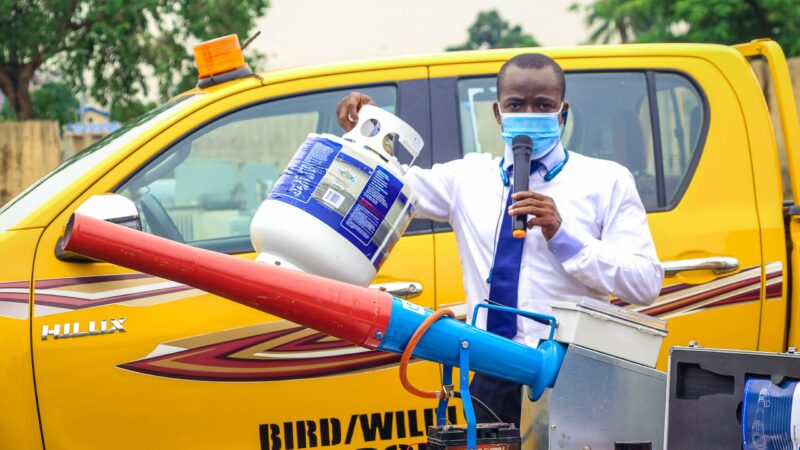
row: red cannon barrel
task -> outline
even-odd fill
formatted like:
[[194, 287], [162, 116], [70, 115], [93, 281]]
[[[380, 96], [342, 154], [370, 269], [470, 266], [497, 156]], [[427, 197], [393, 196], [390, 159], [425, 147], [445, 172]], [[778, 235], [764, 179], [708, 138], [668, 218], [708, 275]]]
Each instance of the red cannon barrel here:
[[[381, 343], [379, 337], [385, 334], [392, 308], [392, 296], [386, 292], [343, 283], [338, 281], [255, 262], [185, 245], [81, 214], [74, 214], [68, 223], [62, 243], [63, 250], [119, 265], [179, 282], [240, 303], [340, 338], [359, 346], [374, 349]], [[269, 291], [263, 288], [269, 284]]]

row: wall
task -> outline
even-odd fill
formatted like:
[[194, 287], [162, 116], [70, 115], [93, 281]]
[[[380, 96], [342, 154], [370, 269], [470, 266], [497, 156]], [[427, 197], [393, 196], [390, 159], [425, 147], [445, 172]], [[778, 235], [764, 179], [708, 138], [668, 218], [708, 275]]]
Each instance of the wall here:
[[57, 121], [25, 121], [23, 122], [0, 122], [0, 205], [4, 204], [26, 188], [58, 165], [61, 159], [62, 145], [59, 135], [59, 127]]

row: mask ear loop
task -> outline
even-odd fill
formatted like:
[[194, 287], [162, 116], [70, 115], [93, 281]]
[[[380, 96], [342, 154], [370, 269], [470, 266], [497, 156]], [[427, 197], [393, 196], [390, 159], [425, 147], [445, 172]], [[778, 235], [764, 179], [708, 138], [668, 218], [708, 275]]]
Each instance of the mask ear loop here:
[[[565, 157], [558, 165], [551, 170], [544, 174], [543, 178], [546, 182], [550, 182], [558, 175], [569, 160], [569, 152], [566, 147], [564, 147]], [[565, 131], [566, 127], [566, 123], [568, 115], [568, 110], [563, 110], [563, 103], [562, 106], [562, 110], [560, 114], [562, 118], [562, 125], [560, 134], [559, 138], [559, 142], [563, 142], [563, 135]]]

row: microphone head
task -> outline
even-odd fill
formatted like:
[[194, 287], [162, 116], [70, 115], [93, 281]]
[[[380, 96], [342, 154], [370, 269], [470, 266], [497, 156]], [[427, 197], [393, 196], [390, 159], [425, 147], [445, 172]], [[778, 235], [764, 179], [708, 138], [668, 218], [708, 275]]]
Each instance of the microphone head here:
[[512, 142], [512, 152], [522, 151], [526, 151], [530, 152], [532, 147], [532, 141], [529, 135], [520, 134], [513, 137]]

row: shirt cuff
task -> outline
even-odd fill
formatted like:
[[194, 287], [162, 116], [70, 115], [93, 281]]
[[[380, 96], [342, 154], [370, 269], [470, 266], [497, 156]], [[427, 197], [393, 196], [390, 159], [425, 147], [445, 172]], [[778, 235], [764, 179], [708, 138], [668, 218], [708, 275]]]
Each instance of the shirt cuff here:
[[557, 232], [547, 243], [550, 250], [559, 260], [563, 264], [577, 254], [585, 247], [584, 243], [570, 233], [562, 223]]

